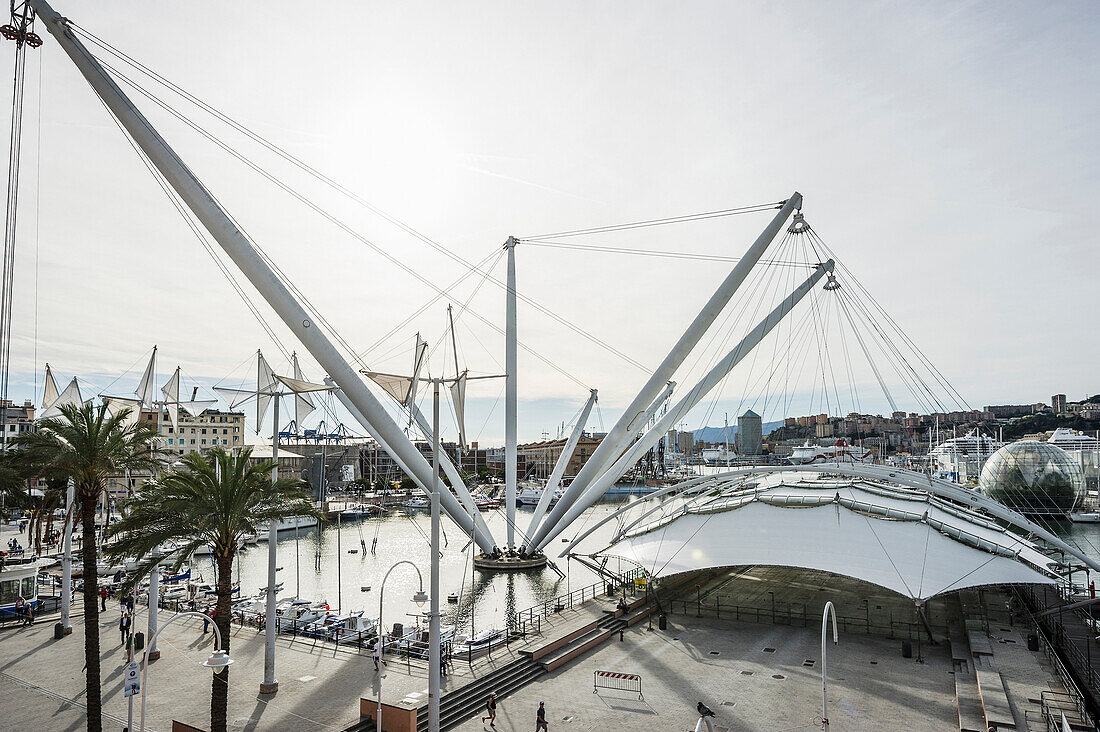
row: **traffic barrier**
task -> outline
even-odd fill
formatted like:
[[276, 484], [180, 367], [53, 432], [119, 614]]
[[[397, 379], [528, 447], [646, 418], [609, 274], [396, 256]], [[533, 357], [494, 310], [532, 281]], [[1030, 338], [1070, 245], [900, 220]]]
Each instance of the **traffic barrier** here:
[[594, 674], [594, 693], [598, 694], [599, 688], [637, 692], [639, 700], [643, 699], [641, 686], [642, 680], [641, 675], [617, 672], [596, 670]]

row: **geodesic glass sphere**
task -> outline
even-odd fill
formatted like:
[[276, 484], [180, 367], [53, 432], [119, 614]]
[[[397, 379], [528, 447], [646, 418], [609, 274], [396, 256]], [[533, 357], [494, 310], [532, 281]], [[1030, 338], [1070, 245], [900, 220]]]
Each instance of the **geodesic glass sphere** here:
[[982, 469], [979, 480], [979, 490], [991, 498], [1022, 513], [1039, 515], [1066, 514], [1080, 505], [1084, 495], [1084, 475], [1081, 467], [1069, 454], [1055, 445], [1037, 441], [1019, 441], [1002, 447], [989, 457]]

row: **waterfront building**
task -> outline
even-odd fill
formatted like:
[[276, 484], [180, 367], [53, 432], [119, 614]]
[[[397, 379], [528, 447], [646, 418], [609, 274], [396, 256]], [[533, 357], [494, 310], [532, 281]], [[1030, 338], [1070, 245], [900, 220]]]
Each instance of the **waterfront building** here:
[[10, 400], [0, 400], [0, 412], [2, 412], [2, 419], [1, 423], [3, 430], [3, 439], [7, 441], [24, 432], [32, 431], [34, 427], [35, 407], [31, 401], [25, 401], [21, 406], [15, 404]]
[[1056, 414], [1064, 414], [1066, 411], [1066, 394], [1056, 394], [1051, 397], [1051, 403], [1052, 411]]
[[155, 413], [159, 433], [163, 440], [163, 446], [169, 452], [182, 455], [197, 451], [204, 452], [207, 448], [217, 446], [227, 450], [244, 445], [245, 417], [244, 412], [222, 411], [209, 409], [196, 416], [192, 416], [180, 409], [177, 422], [174, 426], [166, 413]]
[[[566, 444], [568, 439], [561, 439], [522, 444], [517, 447], [527, 466], [526, 477], [544, 480], [549, 477]], [[601, 441], [586, 434], [579, 438], [575, 449], [565, 469], [564, 476], [569, 477], [575, 476], [587, 461]]]

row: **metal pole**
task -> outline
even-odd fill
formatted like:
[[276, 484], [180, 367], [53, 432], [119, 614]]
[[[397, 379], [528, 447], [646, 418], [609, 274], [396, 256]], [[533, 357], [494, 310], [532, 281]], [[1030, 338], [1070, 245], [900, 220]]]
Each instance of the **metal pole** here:
[[559, 524], [560, 520], [586, 490], [591, 482], [609, 465], [613, 463], [627, 446], [640, 417], [686, 359], [742, 284], [751, 270], [762, 256], [785, 222], [802, 204], [802, 196], [796, 191], [787, 201], [703, 307], [588, 460], [529, 543], [535, 547], [545, 546], [545, 536]]
[[[279, 686], [275, 676], [275, 645], [277, 625], [276, 610], [276, 583], [278, 522], [274, 519], [268, 523], [268, 548], [267, 586], [265, 602], [265, 635], [264, 674], [260, 689], [260, 694], [271, 694], [278, 691]], [[279, 443], [279, 416], [280, 396], [273, 396], [273, 419], [272, 458], [274, 464], [271, 476], [272, 484], [276, 483], [279, 478], [278, 453]]]
[[838, 636], [836, 614], [832, 601], [828, 601], [824, 608], [821, 633], [822, 691], [822, 719], [823, 729], [828, 730], [829, 724], [827, 706], [828, 702], [827, 693], [827, 650], [826, 637], [829, 617], [832, 616], [833, 642], [834, 646], [838, 644]]
[[[212, 236], [356, 408], [353, 412], [367, 430], [427, 491], [431, 478], [431, 467], [309, 313], [293, 296], [283, 281], [233, 222], [202, 183], [134, 105], [83, 44], [70, 30], [66, 21], [44, 0], [28, 0], [48, 30], [129, 135]], [[449, 492], [442, 496], [442, 508], [470, 536], [471, 519]]]
[[342, 511], [337, 514], [337, 570], [338, 580], [337, 584], [338, 602], [338, 613], [342, 612], [342, 554], [341, 535], [342, 523], [341, 521]]
[[510, 550], [515, 546], [514, 531], [518, 470], [517, 409], [517, 355], [518, 349], [517, 328], [516, 281], [515, 258], [515, 239], [510, 236], [505, 245], [507, 252], [506, 344], [505, 458], [505, 509], [507, 528], [507, 546]]
[[[147, 634], [150, 639], [148, 658], [156, 661], [161, 655], [155, 644], [158, 623], [159, 603], [160, 563], [160, 557], [158, 552], [158, 563], [154, 565], [150, 573], [150, 580], [148, 594], [148, 611]], [[132, 729], [132, 723], [129, 728]]]
[[75, 483], [70, 479], [67, 484], [66, 493], [66, 515], [64, 545], [64, 554], [62, 560], [62, 611], [61, 620], [65, 634], [71, 633], [71, 624], [70, 613], [72, 601], [72, 533], [76, 518], [75, 499]]
[[439, 478], [440, 463], [439, 459], [440, 449], [439, 424], [440, 404], [440, 379], [434, 379], [433, 414], [433, 469], [434, 477], [431, 501], [431, 553], [430, 586], [429, 643], [429, 732], [440, 732], [440, 694], [441, 672], [440, 624], [440, 558], [439, 554], [440, 534], [440, 515], [439, 498], [442, 488]]

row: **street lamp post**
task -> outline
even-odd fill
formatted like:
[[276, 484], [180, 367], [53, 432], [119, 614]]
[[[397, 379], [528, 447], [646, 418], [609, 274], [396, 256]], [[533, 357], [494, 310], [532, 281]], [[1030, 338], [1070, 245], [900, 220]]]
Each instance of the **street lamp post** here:
[[433, 482], [431, 496], [431, 550], [430, 583], [429, 646], [429, 732], [439, 732], [440, 726], [441, 645], [440, 638], [440, 609], [439, 605], [440, 585], [440, 494], [441, 490], [440, 477], [440, 442], [439, 429], [440, 407], [440, 386], [441, 382], [438, 378], [433, 380], [434, 389], [433, 402]]
[[821, 636], [822, 707], [822, 722], [824, 730], [828, 730], [829, 726], [827, 707], [828, 702], [827, 691], [827, 633], [828, 621], [831, 615], [832, 620], [833, 640], [834, 645], [838, 645], [838, 635], [835, 609], [832, 602], [828, 601], [825, 605], [823, 614]]
[[[147, 679], [149, 657], [149, 651], [156, 639], [156, 636], [171, 624], [182, 617], [193, 616], [207, 619], [204, 614], [196, 611], [186, 611], [177, 614], [157, 629], [156, 633], [146, 646], [144, 653], [141, 688], [140, 732], [145, 732], [145, 723], [146, 701], [148, 696]], [[222, 642], [220, 631], [216, 624], [212, 624], [216, 640], [216, 645], [209, 658], [202, 665], [211, 669], [216, 673], [220, 670], [229, 666], [233, 661], [228, 654], [220, 649]]]
[[62, 597], [61, 620], [64, 635], [71, 633], [72, 577], [72, 535], [76, 517], [74, 481], [70, 479], [67, 484], [66, 493], [66, 517], [64, 529], [64, 549], [62, 561]]
[[[408, 560], [401, 560], [391, 566], [384, 577], [379, 589], [378, 638], [380, 658], [384, 660], [385, 648], [385, 641], [383, 621], [383, 601], [385, 584], [389, 577], [391, 572], [399, 566], [405, 564], [411, 566], [417, 573], [419, 585], [419, 589], [411, 599], [421, 608], [428, 598], [423, 588], [423, 579], [419, 568], [412, 562]], [[382, 732], [382, 698], [381, 669], [378, 670], [379, 678], [376, 714], [376, 729]]]

